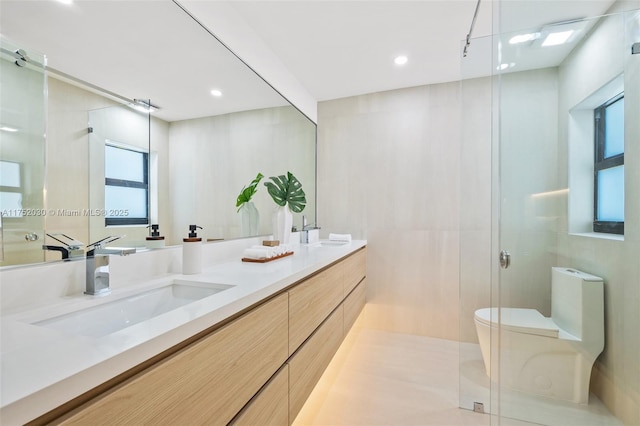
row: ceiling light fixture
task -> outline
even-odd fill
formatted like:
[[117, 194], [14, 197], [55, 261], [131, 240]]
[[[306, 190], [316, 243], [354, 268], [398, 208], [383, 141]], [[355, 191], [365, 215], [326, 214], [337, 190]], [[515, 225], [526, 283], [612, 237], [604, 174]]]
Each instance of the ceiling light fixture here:
[[560, 45], [566, 43], [574, 33], [574, 30], [566, 30], [568, 31], [555, 32], [548, 34], [545, 39], [542, 43], [542, 46], [545, 47]]
[[515, 63], [502, 63], [495, 68], [500, 71], [505, 70], [507, 69], [515, 66]]
[[222, 96], [222, 92], [221, 91], [217, 89], [213, 89], [212, 91], [211, 89], [211, 95], [215, 97], [220, 97]]
[[397, 65], [405, 65], [408, 61], [408, 57], [403, 55], [399, 56], [398, 56], [394, 59], [394, 63]]
[[537, 32], [533, 33], [521, 34], [511, 37], [509, 41], [509, 44], [518, 44], [527, 42], [535, 40], [540, 37], [540, 32]]
[[134, 99], [134, 103], [130, 105], [138, 111], [145, 113], [152, 113], [160, 109], [158, 106], [154, 105], [148, 100], [138, 99]]

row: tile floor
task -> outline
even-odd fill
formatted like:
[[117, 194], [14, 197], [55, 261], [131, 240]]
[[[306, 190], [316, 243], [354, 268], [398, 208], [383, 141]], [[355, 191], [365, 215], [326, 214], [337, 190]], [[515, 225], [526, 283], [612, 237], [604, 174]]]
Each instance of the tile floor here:
[[521, 426], [534, 424], [565, 425], [620, 425], [619, 421], [609, 414], [605, 407], [593, 397], [587, 409], [570, 404], [559, 404], [542, 399], [531, 399], [529, 395], [517, 394], [502, 396], [511, 409], [521, 410], [532, 423], [506, 418], [498, 419], [489, 415], [458, 408], [460, 395], [463, 399], [478, 391], [488, 397], [489, 381], [485, 379], [479, 348], [462, 345], [465, 359], [460, 367], [460, 346], [458, 342], [413, 335], [393, 333], [365, 328], [358, 322], [347, 336], [344, 342], [294, 422], [295, 426], [318, 425], [328, 426], [385, 425], [403, 426], [414, 425], [449, 425], [486, 426], [492, 425]]

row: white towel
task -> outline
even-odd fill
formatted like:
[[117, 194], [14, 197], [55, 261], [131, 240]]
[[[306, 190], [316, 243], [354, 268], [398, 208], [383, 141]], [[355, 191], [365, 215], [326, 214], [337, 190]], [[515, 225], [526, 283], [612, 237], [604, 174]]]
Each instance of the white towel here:
[[351, 242], [352, 238], [351, 234], [338, 234], [330, 233], [329, 236], [329, 240], [334, 241], [342, 241]]
[[269, 250], [261, 249], [263, 248], [249, 248], [244, 250], [243, 255], [244, 258], [260, 260], [261, 259], [266, 259], [271, 257], [270, 254]]
[[267, 258], [275, 257], [278, 253], [279, 249], [280, 246], [271, 246], [255, 245], [251, 247], [252, 249], [263, 250], [267, 252], [268, 253]]

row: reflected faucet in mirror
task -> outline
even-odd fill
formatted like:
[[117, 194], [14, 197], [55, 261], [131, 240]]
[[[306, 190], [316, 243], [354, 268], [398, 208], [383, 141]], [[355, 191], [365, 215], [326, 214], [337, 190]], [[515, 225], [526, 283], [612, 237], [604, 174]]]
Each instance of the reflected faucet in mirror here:
[[[84, 257], [83, 243], [67, 235], [61, 233], [49, 234], [51, 233], [46, 233], [47, 236], [63, 244], [63, 246], [51, 245], [43, 245], [42, 250], [59, 251], [61, 254], [63, 260], [67, 260], [73, 258]], [[67, 241], [63, 240], [59, 238], [65, 238]]]
[[135, 248], [107, 248], [106, 245], [125, 236], [109, 236], [93, 243], [87, 247], [94, 247], [88, 251], [86, 255], [86, 288], [84, 294], [93, 295], [105, 295], [110, 293], [109, 255], [126, 255], [135, 253]]

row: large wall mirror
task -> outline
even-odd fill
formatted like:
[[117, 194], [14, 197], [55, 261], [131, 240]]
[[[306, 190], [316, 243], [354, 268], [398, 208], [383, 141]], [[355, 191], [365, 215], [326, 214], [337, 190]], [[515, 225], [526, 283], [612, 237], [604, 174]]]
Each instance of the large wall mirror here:
[[[31, 185], [16, 205], [21, 209], [40, 209], [37, 220], [27, 221], [32, 216], [2, 217], [3, 255], [2, 266], [61, 259], [61, 251], [43, 249], [43, 245], [58, 246], [76, 240], [86, 244], [113, 235], [126, 235], [117, 245], [143, 247], [180, 244], [192, 223], [204, 228], [198, 234], [208, 241], [271, 233], [271, 214], [275, 206], [261, 182], [253, 201], [260, 215], [260, 226], [249, 231], [243, 227], [236, 206], [237, 194], [261, 172], [266, 178], [291, 171], [302, 183], [307, 197], [307, 207], [293, 222], [300, 225], [305, 214], [309, 223], [315, 223], [315, 180], [316, 126], [222, 44], [175, 1], [100, 1], [64, 3], [53, 1], [5, 1], [1, 2], [2, 46], [2, 125], [9, 127], [13, 119], [17, 132], [1, 131], [2, 178], [16, 163], [21, 167], [22, 181]], [[150, 224], [158, 224], [164, 241], [149, 242], [150, 229], [138, 219], [147, 216]], [[2, 211], [16, 206], [7, 204], [15, 191], [2, 183]], [[34, 147], [28, 151], [16, 149], [27, 137]], [[21, 90], [13, 94], [17, 87], [30, 87], [29, 96]], [[16, 52], [19, 48], [26, 58], [21, 63]], [[29, 164], [22, 151], [29, 152]]]

